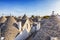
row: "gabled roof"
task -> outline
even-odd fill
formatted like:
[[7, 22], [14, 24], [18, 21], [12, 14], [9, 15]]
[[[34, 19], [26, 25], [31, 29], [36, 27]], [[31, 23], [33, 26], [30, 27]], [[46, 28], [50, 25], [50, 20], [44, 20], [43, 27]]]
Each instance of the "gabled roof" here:
[[29, 19], [23, 20], [24, 19], [21, 20], [22, 24], [22, 28], [24, 26], [27, 21], [28, 20], [30, 24], [30, 20]]

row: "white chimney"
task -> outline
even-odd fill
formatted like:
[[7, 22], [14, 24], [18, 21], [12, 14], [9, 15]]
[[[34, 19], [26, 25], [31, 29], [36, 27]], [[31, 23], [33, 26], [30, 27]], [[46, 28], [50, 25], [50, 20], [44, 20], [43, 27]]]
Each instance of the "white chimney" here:
[[40, 22], [38, 22], [37, 26], [37, 30], [41, 29], [40, 28]]
[[58, 37], [51, 37], [51, 40], [58, 40]]

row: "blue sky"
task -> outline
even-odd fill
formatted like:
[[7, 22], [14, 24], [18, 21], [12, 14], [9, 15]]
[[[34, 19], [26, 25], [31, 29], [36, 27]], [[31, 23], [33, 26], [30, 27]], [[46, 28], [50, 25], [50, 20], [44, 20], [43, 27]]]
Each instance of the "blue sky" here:
[[28, 16], [35, 15], [43, 16], [44, 15], [50, 15], [52, 11], [55, 11], [55, 15], [56, 13], [60, 13], [60, 0], [0, 0], [0, 15], [4, 14], [5, 15], [11, 15], [9, 14], [16, 16], [21, 16], [25, 14]]

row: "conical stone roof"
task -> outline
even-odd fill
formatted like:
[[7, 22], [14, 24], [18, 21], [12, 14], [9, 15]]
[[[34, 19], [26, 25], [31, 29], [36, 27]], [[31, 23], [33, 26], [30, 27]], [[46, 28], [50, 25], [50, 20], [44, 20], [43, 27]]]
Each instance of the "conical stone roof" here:
[[[45, 20], [44, 19], [42, 20], [43, 24], [41, 26], [40, 30], [37, 32], [37, 34], [35, 35], [35, 37], [33, 37], [33, 39], [30, 40], [50, 40], [49, 37], [60, 37], [60, 21], [59, 21], [57, 16], [51, 16], [50, 18]], [[47, 20], [47, 21], [46, 20]], [[45, 21], [46, 21], [46, 22]], [[45, 23], [44, 23], [45, 22]]]
[[2, 16], [0, 19], [0, 37], [1, 35], [1, 27], [4, 27], [2, 25], [4, 24], [7, 19], [5, 16]]
[[8, 19], [4, 16], [2, 16], [0, 19], [0, 23], [3, 23]]
[[13, 19], [15, 18], [11, 16], [7, 19], [6, 24], [7, 25], [12, 25], [13, 23], [17, 23], [15, 19]]
[[18, 33], [19, 32], [18, 29], [13, 25], [16, 24], [16, 19], [15, 21], [14, 17], [10, 16], [5, 23], [5, 29], [3, 30], [5, 39], [3, 40], [14, 40], [14, 39]]
[[5, 26], [7, 27], [5, 31], [5, 36], [4, 34], [5, 39], [3, 40], [14, 40], [17, 34], [19, 33], [18, 29], [13, 26]]

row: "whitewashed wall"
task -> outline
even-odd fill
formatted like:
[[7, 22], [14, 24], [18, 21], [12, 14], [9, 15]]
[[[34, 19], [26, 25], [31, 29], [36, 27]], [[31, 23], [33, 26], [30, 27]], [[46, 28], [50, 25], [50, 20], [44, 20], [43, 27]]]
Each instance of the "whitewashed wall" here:
[[1, 40], [4, 40], [4, 37], [1, 37]]
[[18, 26], [20, 32], [21, 30], [21, 26], [22, 28], [21, 24], [21, 20], [19, 23], [18, 21]]
[[26, 29], [16, 37], [15, 40], [25, 40], [29, 35], [29, 34]]
[[37, 32], [40, 28], [40, 22], [38, 22], [37, 25]]
[[[27, 20], [24, 25], [23, 28], [23, 29], [20, 33], [14, 40], [24, 40], [28, 37], [30, 33], [29, 33], [31, 29], [30, 25], [29, 20]], [[21, 26], [22, 28], [21, 23], [20, 21], [18, 24], [18, 26], [20, 29], [21, 31]], [[28, 24], [28, 25], [27, 26], [27, 24]]]
[[58, 40], [58, 37], [51, 37], [51, 40]]

